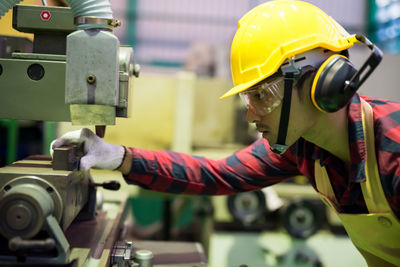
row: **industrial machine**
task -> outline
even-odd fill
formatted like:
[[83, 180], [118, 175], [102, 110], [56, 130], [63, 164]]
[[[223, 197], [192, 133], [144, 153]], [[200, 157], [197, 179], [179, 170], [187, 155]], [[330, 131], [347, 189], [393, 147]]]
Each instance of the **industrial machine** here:
[[[59, 7], [28, 6], [16, 5], [13, 12], [13, 27], [20, 31], [34, 34], [33, 53], [22, 51], [12, 53], [10, 58], [0, 58], [0, 81], [2, 88], [0, 103], [2, 107], [0, 111], [0, 118], [54, 121], [70, 121], [75, 125], [114, 125], [116, 117], [128, 117], [128, 89], [131, 78], [139, 73], [138, 65], [133, 63], [133, 48], [119, 45], [117, 37], [112, 34], [112, 28], [119, 24], [116, 20], [85, 17], [74, 18], [71, 8]], [[79, 29], [85, 26], [89, 28]]]
[[[112, 33], [112, 28], [118, 25], [117, 21], [111, 18], [102, 18], [106, 13], [96, 17], [83, 15], [78, 17], [74, 15], [71, 8], [60, 7], [15, 5], [13, 11], [13, 27], [20, 31], [34, 34], [34, 38], [32, 51], [24, 51], [12, 37], [2, 38], [4, 45], [10, 53], [0, 59], [0, 69], [1, 101], [0, 118], [53, 121], [69, 121], [78, 125], [99, 125], [98, 130], [99, 134], [104, 135], [105, 125], [115, 124], [115, 117], [127, 117], [128, 89], [131, 78], [135, 73], [133, 59], [133, 49], [129, 47], [120, 47], [118, 40]], [[32, 157], [14, 163], [0, 169], [0, 221], [0, 264], [11, 264], [65, 265], [78, 266], [78, 260], [71, 257], [73, 239], [68, 238], [67, 228], [73, 231], [72, 222], [94, 220], [101, 207], [97, 195], [96, 185], [88, 172], [75, 171], [79, 156], [77, 147], [56, 149], [53, 159], [49, 157]], [[111, 182], [104, 186], [112, 189], [118, 189], [118, 184]], [[111, 261], [118, 261], [115, 253]], [[124, 257], [126, 262], [133, 259]], [[114, 242], [118, 239], [116, 233]]]
[[[70, 7], [31, 6], [18, 5], [19, 0], [8, 0], [0, 5], [0, 17], [13, 7], [13, 27], [20, 31], [34, 34], [32, 51], [25, 50], [25, 46], [11, 37], [1, 37], [0, 45], [6, 46], [8, 52], [0, 58], [0, 119], [15, 119], [49, 121], [70, 121], [74, 125], [96, 125], [96, 134], [103, 138], [106, 125], [114, 125], [117, 117], [128, 117], [128, 98], [133, 76], [139, 75], [139, 66], [134, 63], [134, 56], [132, 47], [122, 46], [111, 30], [121, 24], [112, 15], [109, 0], [67, 1]], [[125, 220], [127, 212], [127, 196], [120, 193], [108, 203], [103, 202], [98, 185], [105, 189], [118, 190], [119, 184], [113, 181], [100, 184], [94, 182], [89, 172], [78, 171], [77, 166], [82, 153], [80, 148], [72, 146], [55, 149], [53, 158], [41, 155], [29, 157], [0, 169], [0, 265], [5, 266], [131, 266], [144, 267], [157, 266], [157, 259], [153, 261], [156, 250], [153, 243], [127, 242]], [[206, 258], [186, 260], [187, 266], [206, 266]], [[205, 255], [200, 249], [196, 255]], [[173, 244], [168, 248], [177, 248]], [[178, 261], [169, 261], [172, 265]], [[180, 261], [181, 267], [186, 261]], [[166, 264], [162, 266], [177, 266]]]

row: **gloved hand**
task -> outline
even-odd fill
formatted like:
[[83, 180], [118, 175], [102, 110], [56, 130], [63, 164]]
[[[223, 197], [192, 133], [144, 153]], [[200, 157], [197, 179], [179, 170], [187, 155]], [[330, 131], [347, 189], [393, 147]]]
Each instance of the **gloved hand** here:
[[69, 132], [65, 134], [59, 138], [53, 141], [50, 146], [50, 152], [52, 156], [54, 149], [62, 146], [69, 145], [79, 145], [83, 144], [84, 156], [80, 160], [80, 165], [79, 169], [86, 171], [91, 168], [115, 170], [120, 166], [124, 158], [125, 153], [125, 149], [123, 146], [110, 144], [106, 142], [96, 135], [88, 128], [84, 128], [79, 130]]

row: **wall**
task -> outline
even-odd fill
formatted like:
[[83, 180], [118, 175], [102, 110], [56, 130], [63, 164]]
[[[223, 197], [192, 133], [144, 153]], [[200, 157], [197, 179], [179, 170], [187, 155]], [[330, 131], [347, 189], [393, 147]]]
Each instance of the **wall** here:
[[[381, 62], [376, 69], [366, 81], [362, 86], [359, 91], [361, 93], [373, 97], [388, 99], [396, 101], [400, 101], [400, 78], [398, 70], [400, 69], [400, 54], [393, 54], [385, 53], [383, 58]], [[368, 56], [370, 52], [366, 49], [350, 49], [350, 59], [354, 62], [357, 67], [361, 66]]]
[[[133, 80], [133, 86], [130, 88], [129, 97], [130, 118], [117, 118], [117, 122], [115, 126], [107, 126], [105, 140], [112, 143], [149, 149], [171, 149], [175, 128], [177, 88], [178, 81], [176, 73], [164, 74], [166, 73], [154, 73], [146, 72], [141, 74], [139, 78]], [[234, 105], [233, 98], [221, 100], [219, 98], [223, 93], [231, 87], [231, 81], [222, 79], [214, 79], [200, 78], [195, 81], [194, 89], [193, 112], [192, 125], [187, 125], [192, 128], [192, 141], [194, 146], [219, 146], [223, 144], [232, 142], [233, 138], [232, 130], [234, 121], [233, 115]], [[71, 123], [59, 123], [58, 132], [58, 136], [68, 131], [81, 128], [83, 126], [72, 126]], [[94, 130], [93, 126], [89, 127]]]
[[[189, 49], [197, 43], [209, 43], [215, 47], [217, 55], [217, 75], [226, 77], [230, 77], [229, 68], [229, 51], [231, 42], [236, 30], [238, 20], [247, 12], [254, 7], [268, 1], [260, 0], [204, 0], [200, 1], [190, 0], [170, 0], [166, 1], [152, 0], [125, 0], [115, 6], [115, 10], [121, 10], [125, 3], [125, 8], [136, 12], [126, 13], [118, 12], [118, 17], [128, 24], [134, 25], [135, 29], [128, 27], [128, 31], [135, 31], [133, 39], [128, 37], [133, 33], [125, 31], [125, 35], [119, 35], [121, 40], [134, 46], [137, 53], [138, 63], [147, 64], [173, 66], [180, 66], [185, 62]], [[306, 0], [322, 9], [340, 23], [351, 32], [363, 32], [366, 27], [367, 0], [338, 0], [332, 1]], [[134, 6], [131, 10], [128, 6]]]

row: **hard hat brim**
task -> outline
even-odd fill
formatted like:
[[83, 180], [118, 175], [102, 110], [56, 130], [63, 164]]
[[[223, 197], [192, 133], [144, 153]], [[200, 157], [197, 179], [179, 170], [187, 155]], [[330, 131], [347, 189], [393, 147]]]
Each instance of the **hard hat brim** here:
[[250, 82], [240, 84], [230, 89], [230, 90], [220, 97], [220, 99], [223, 99], [233, 95], [235, 95], [239, 93], [244, 91], [264, 79], [264, 77], [260, 77], [262, 78], [258, 80], [248, 81]]

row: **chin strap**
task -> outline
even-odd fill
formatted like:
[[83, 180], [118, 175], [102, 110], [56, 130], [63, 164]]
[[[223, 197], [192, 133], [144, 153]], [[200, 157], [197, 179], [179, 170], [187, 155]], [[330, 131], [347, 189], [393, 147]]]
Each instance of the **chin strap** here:
[[292, 94], [293, 84], [296, 78], [300, 75], [300, 71], [293, 65], [293, 61], [291, 61], [291, 66], [283, 70], [284, 78], [284, 95], [282, 105], [280, 120], [278, 134], [278, 138], [276, 144], [271, 146], [271, 151], [278, 154], [282, 154], [286, 151], [288, 147], [285, 143], [286, 143], [286, 139], [289, 121], [291, 104], [291, 98]]

